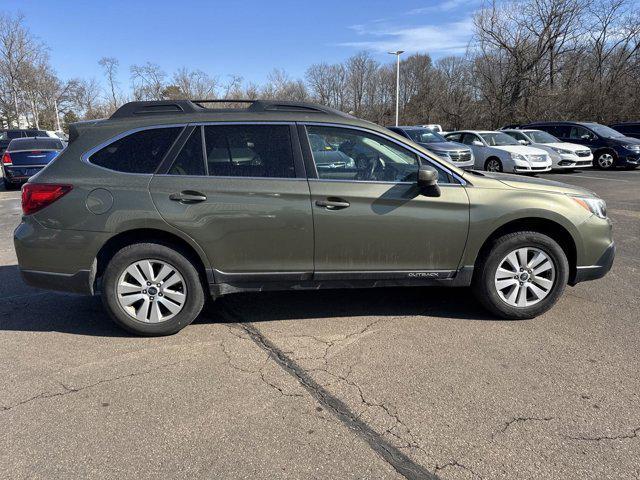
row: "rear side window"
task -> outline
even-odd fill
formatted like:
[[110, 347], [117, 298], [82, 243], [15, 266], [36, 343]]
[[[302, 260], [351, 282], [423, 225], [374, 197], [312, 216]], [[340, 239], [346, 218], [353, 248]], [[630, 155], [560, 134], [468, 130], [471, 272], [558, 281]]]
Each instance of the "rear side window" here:
[[213, 125], [205, 127], [205, 134], [206, 156], [209, 175], [214, 176], [249, 177], [280, 178], [295, 178], [295, 169], [289, 125]]
[[155, 172], [164, 156], [182, 129], [181, 127], [169, 127], [144, 130], [134, 133], [113, 142], [90, 156], [89, 160], [92, 164], [120, 172], [148, 174]]
[[202, 137], [202, 131], [201, 127], [197, 127], [192, 133], [173, 163], [168, 173], [172, 175], [197, 175], [201, 176], [205, 174]]

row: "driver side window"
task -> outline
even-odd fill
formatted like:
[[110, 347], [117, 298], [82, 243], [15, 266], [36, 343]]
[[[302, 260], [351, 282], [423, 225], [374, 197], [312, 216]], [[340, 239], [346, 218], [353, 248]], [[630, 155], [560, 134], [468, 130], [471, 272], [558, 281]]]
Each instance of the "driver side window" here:
[[[319, 178], [331, 180], [399, 182], [412, 182], [417, 180], [417, 173], [419, 166], [418, 155], [390, 141], [378, 136], [367, 132], [345, 128], [309, 125], [307, 129], [309, 141]], [[443, 183], [447, 181], [446, 173], [441, 172], [440, 176]]]

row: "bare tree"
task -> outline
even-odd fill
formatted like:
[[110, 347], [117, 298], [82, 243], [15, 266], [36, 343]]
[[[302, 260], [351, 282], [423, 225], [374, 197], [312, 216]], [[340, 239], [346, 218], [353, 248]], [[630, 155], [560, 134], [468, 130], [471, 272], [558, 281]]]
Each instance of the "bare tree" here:
[[119, 92], [117, 77], [116, 79], [119, 66], [119, 61], [113, 57], [102, 57], [98, 63], [103, 69], [107, 81], [109, 93], [110, 105], [111, 110], [115, 111], [118, 107], [120, 103], [118, 99], [119, 95], [118, 90]]

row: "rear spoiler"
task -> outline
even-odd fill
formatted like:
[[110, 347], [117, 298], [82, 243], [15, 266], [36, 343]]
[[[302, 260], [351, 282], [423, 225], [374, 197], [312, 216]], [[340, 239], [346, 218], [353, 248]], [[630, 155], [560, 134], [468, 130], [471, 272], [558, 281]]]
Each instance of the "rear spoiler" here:
[[105, 119], [100, 119], [96, 120], [90, 120], [73, 123], [69, 125], [69, 135], [68, 144], [70, 144], [74, 141], [87, 130], [98, 123], [102, 122]]

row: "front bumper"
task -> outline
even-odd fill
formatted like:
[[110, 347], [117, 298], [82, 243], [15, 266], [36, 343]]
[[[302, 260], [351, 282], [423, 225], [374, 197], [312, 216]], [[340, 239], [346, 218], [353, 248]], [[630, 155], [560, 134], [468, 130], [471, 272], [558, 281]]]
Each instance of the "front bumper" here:
[[640, 165], [640, 153], [631, 152], [627, 150], [624, 155], [620, 155], [618, 163], [619, 165], [624, 166], [636, 167]]
[[615, 256], [615, 244], [613, 241], [598, 260], [595, 265], [585, 266], [580, 266], [576, 267], [576, 271], [570, 279], [569, 284], [572, 286], [578, 283], [586, 281], [598, 279], [604, 277], [610, 270], [613, 264]]
[[513, 170], [517, 173], [540, 173], [547, 172], [551, 170], [551, 164], [530, 164], [526, 165], [520, 164], [516, 164]]
[[593, 166], [593, 155], [585, 157], [581, 157], [577, 155], [567, 154], [561, 154], [558, 162], [553, 164], [553, 169], [562, 169], [585, 168], [589, 168]]

